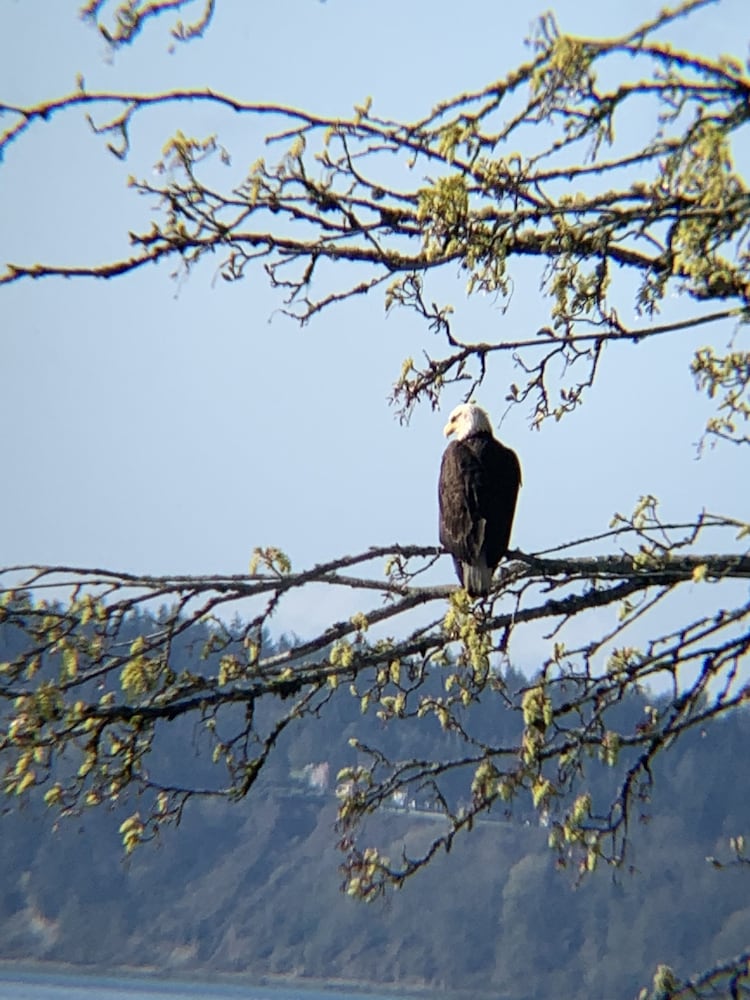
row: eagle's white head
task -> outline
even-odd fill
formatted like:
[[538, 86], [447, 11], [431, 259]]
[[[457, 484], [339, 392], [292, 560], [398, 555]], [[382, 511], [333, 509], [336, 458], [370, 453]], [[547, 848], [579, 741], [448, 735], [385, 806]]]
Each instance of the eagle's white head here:
[[487, 413], [477, 405], [470, 403], [458, 405], [452, 412], [444, 429], [444, 435], [449, 438], [452, 434], [459, 441], [463, 440], [474, 434], [482, 432], [492, 433], [492, 427]]

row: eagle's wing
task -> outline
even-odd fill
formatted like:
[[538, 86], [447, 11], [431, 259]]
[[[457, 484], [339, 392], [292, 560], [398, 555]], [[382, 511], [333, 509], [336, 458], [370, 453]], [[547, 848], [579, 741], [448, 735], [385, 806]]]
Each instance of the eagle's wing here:
[[507, 552], [514, 518], [518, 494], [521, 483], [521, 467], [516, 453], [495, 440], [491, 440], [484, 451], [481, 465], [483, 470], [479, 507], [486, 520], [487, 527], [485, 541], [485, 550], [488, 562], [494, 568]]
[[474, 451], [461, 441], [454, 441], [449, 444], [444, 453], [439, 476], [439, 504], [440, 514], [439, 535], [441, 543], [455, 558], [463, 562], [473, 563], [478, 559], [484, 541], [485, 531], [485, 520], [483, 514], [483, 496], [485, 489], [482, 465]]

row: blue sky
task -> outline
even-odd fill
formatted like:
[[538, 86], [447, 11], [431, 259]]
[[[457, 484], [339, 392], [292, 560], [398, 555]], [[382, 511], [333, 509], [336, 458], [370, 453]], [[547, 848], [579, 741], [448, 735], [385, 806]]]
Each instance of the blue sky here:
[[[76, 564], [155, 573], [244, 572], [254, 545], [278, 545], [290, 554], [295, 568], [390, 542], [436, 543], [436, 484], [446, 413], [459, 399], [447, 394], [442, 412], [419, 411], [405, 428], [385, 402], [402, 360], [425, 345], [422, 328], [406, 316], [386, 316], [378, 295], [326, 312], [303, 330], [282, 315], [260, 269], [233, 286], [218, 280], [207, 266], [177, 285], [163, 266], [110, 282], [51, 280], [2, 288], [0, 563]], [[0, 0], [0, 96], [7, 102], [29, 103], [71, 91], [78, 71], [89, 89], [144, 90], [203, 85], [250, 100], [296, 105], [319, 113], [345, 115], [368, 94], [380, 114], [406, 119], [426, 113], [438, 100], [497, 79], [529, 55], [523, 41], [542, 3], [363, 2], [288, 0], [282, 5], [220, 2], [207, 38], [168, 53], [168, 17], [151, 26], [134, 45], [112, 56], [96, 33], [77, 19], [76, 3], [65, 0]], [[709, 451], [697, 462], [695, 447], [709, 409], [695, 393], [688, 367], [692, 350], [706, 340], [705, 330], [607, 353], [598, 386], [580, 412], [536, 434], [520, 408], [507, 416], [499, 433], [520, 454], [525, 475], [513, 543], [530, 552], [606, 528], [614, 511], [630, 512], [641, 493], [659, 494], [669, 517], [691, 517], [701, 508], [739, 514], [740, 472], [731, 448]], [[264, 151], [257, 124], [205, 106], [151, 113], [133, 124], [133, 152], [125, 165], [114, 159], [75, 111], [38, 124], [9, 149], [0, 168], [0, 254], [4, 261], [94, 262], [124, 253], [128, 231], [147, 224], [149, 206], [125, 188], [126, 174], [149, 175], [167, 137], [178, 128], [196, 136], [215, 132], [232, 153], [235, 179]], [[745, 0], [727, 0], [676, 26], [670, 35], [681, 45], [747, 56], [750, 16]], [[609, 4], [563, 0], [553, 6], [563, 30], [587, 34], [617, 34], [657, 13], [659, 0]], [[320, 607], [313, 596], [280, 617], [279, 627], [303, 634], [336, 618], [338, 608]], [[506, 358], [478, 397], [498, 423], [507, 384], [516, 377]], [[504, 320], [493, 302], [478, 302], [468, 310], [474, 339], [489, 339]], [[537, 329], [543, 303], [520, 294], [512, 319], [519, 329]], [[445, 558], [436, 579], [452, 582], [451, 562]]]

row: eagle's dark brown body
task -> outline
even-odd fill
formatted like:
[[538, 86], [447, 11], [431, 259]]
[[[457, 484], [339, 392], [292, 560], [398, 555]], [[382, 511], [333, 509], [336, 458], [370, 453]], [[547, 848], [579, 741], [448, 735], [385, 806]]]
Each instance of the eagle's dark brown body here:
[[459, 581], [472, 596], [486, 595], [490, 590], [493, 572], [508, 548], [521, 478], [520, 463], [515, 453], [495, 439], [490, 431], [481, 430], [449, 444], [444, 453], [439, 478], [440, 542], [452, 556]]

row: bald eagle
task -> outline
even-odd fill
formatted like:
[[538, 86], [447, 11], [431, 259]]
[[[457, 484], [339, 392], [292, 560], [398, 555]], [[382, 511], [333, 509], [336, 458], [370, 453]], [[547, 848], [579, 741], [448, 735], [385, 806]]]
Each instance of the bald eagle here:
[[453, 410], [444, 429], [445, 436], [455, 436], [445, 450], [442, 460], [439, 480], [440, 542], [452, 556], [458, 579], [472, 597], [489, 594], [494, 570], [507, 551], [521, 478], [521, 469], [517, 454], [494, 438], [490, 421], [485, 411], [473, 404], [462, 404]]

